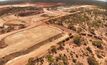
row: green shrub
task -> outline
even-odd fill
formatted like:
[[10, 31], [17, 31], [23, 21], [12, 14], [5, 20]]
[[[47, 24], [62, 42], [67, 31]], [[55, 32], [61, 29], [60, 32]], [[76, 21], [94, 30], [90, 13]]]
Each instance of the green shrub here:
[[54, 59], [52, 55], [47, 55], [47, 60], [50, 62], [54, 62]]
[[89, 65], [99, 65], [99, 64], [94, 57], [88, 57], [87, 60]]

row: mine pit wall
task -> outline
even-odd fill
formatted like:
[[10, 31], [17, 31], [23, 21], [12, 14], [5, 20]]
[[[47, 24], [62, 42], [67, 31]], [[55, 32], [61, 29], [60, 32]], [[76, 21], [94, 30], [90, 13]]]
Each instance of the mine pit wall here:
[[60, 33], [62, 34], [59, 34], [53, 37], [39, 43], [31, 47], [26, 50], [14, 53], [11, 54], [4, 57], [0, 58], [0, 64], [3, 65], [10, 60], [14, 59], [16, 57], [27, 54], [36, 49], [40, 47], [41, 46], [54, 41], [54, 40], [58, 40], [57, 39], [64, 36], [66, 34]]

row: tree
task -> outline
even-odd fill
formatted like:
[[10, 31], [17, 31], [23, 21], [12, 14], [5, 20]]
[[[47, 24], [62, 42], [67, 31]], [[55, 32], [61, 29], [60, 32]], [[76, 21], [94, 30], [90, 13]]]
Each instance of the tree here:
[[76, 35], [75, 37], [74, 35], [73, 41], [74, 43], [80, 46], [81, 44], [81, 36], [80, 35]]

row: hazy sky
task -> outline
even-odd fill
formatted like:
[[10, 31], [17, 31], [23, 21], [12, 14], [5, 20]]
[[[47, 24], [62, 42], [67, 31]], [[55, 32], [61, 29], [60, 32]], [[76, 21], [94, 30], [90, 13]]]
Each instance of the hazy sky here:
[[102, 1], [107, 2], [107, 0], [99, 0], [97, 1]]
[[[1, 1], [23, 1], [21, 0], [0, 0]], [[107, 2], [107, 0], [92, 0], [95, 1], [100, 1]]]

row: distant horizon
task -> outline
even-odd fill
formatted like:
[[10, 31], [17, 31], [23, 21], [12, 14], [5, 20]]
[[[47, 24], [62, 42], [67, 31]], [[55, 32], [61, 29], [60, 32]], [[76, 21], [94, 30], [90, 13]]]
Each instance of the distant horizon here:
[[107, 2], [104, 2], [107, 0], [0, 0], [0, 5], [6, 5], [11, 4], [9, 5], [14, 4], [27, 3], [28, 1], [28, 3], [41, 2], [50, 2], [57, 3], [55, 2], [61, 3], [59, 2], [67, 4], [69, 5], [69, 4], [73, 5], [77, 4], [78, 5], [97, 5], [101, 6], [105, 8], [107, 8]]
[[[29, 2], [36, 1], [34, 2], [38, 1], [42, 1], [40, 2], [44, 1], [42, 2], [46, 1], [49, 2], [53, 1], [51, 2], [58, 1], [60, 2], [64, 0], [0, 0], [0, 2], [13, 2], [11, 1], [16, 2], [14, 1], [19, 2], [25, 2], [23, 1], [27, 2], [27, 1]], [[103, 2], [107, 2], [107, 0], [82, 0], [83, 1], [98, 1]], [[75, 0], [76, 1], [82, 1], [80, 0]], [[73, 0], [71, 0], [71, 1], [75, 1]], [[68, 1], [69, 1], [69, 0], [65, 0]]]

